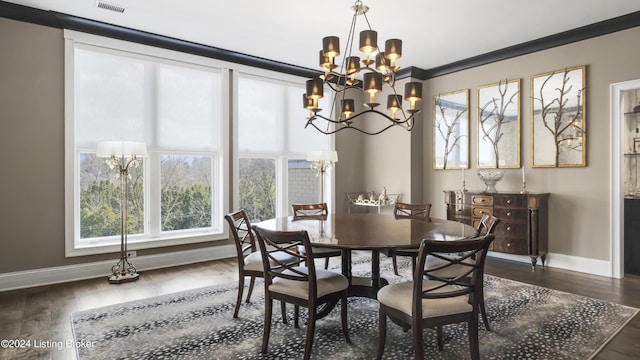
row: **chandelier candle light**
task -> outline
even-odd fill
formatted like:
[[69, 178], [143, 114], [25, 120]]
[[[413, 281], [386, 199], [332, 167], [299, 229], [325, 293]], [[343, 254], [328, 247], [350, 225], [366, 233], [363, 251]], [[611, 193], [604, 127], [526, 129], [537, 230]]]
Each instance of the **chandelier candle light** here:
[[106, 162], [111, 169], [116, 169], [118, 177], [120, 181], [120, 198], [121, 232], [120, 259], [111, 269], [112, 273], [108, 279], [110, 283], [118, 283], [134, 281], [140, 279], [136, 269], [128, 260], [127, 241], [127, 237], [128, 231], [127, 227], [128, 191], [129, 167], [138, 167], [140, 164], [140, 158], [146, 157], [147, 153], [145, 144], [140, 142], [122, 141], [105, 141], [98, 143], [97, 157], [107, 157]]
[[307, 154], [307, 161], [311, 162], [311, 168], [318, 171], [317, 175], [320, 177], [320, 202], [325, 202], [324, 197], [324, 177], [327, 169], [334, 163], [338, 162], [338, 157], [336, 151], [312, 151]]
[[[405, 111], [402, 106], [403, 97], [395, 89], [396, 74], [400, 67], [395, 63], [402, 55], [402, 39], [388, 39], [385, 43], [384, 53], [378, 46], [376, 31], [372, 30], [366, 15], [369, 8], [359, 0], [351, 7], [354, 14], [340, 68], [336, 64], [336, 58], [341, 54], [339, 40], [337, 36], [328, 36], [322, 39], [323, 46], [319, 53], [319, 63], [323, 70], [323, 74], [306, 82], [306, 92], [303, 96], [304, 108], [308, 109], [310, 114], [305, 127], [310, 125], [325, 134], [332, 134], [344, 129], [353, 129], [369, 135], [375, 135], [395, 126], [401, 126], [410, 132], [414, 125], [414, 117], [420, 110], [416, 108], [416, 103], [422, 99], [422, 82], [409, 82], [405, 84], [404, 100], [409, 102], [409, 108]], [[368, 29], [360, 32], [358, 49], [364, 53], [364, 60], [352, 54], [357, 19], [361, 14], [365, 19]], [[369, 130], [362, 127], [362, 120], [357, 125], [353, 120], [366, 114], [380, 117], [385, 121], [381, 128]], [[365, 110], [356, 112], [354, 99], [348, 98], [347, 91], [351, 89], [357, 89], [369, 95], [368, 102], [364, 104]], [[331, 88], [333, 96], [329, 117], [322, 115], [318, 103], [319, 99], [324, 97], [324, 86]], [[390, 115], [375, 109], [381, 104], [376, 102], [376, 94], [383, 92], [383, 85], [388, 85], [387, 109], [392, 113]], [[363, 80], [356, 79], [356, 74], [362, 74]]]
[[522, 190], [520, 192], [521, 194], [525, 194], [529, 193], [526, 188], [525, 173], [524, 164], [522, 167]]

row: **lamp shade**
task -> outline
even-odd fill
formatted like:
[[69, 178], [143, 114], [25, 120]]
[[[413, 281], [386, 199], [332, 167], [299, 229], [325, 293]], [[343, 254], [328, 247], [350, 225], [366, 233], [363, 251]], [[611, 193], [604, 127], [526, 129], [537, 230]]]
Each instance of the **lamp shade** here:
[[316, 99], [324, 97], [323, 96], [324, 89], [323, 86], [323, 80], [318, 77], [314, 77], [314, 78], [306, 81], [306, 93], [308, 98]]
[[311, 151], [307, 153], [307, 157], [306, 160], [309, 161], [318, 161], [331, 162], [333, 163], [338, 162], [338, 158], [337, 151], [333, 150], [319, 150], [317, 151]]
[[387, 102], [387, 109], [391, 110], [393, 109], [397, 110], [401, 108], [402, 100], [402, 95], [392, 94], [388, 95]]
[[103, 141], [98, 143], [96, 155], [99, 157], [124, 156], [126, 157], [130, 156], [143, 157], [147, 157], [147, 152], [145, 143], [141, 142], [123, 141]]
[[365, 54], [369, 54], [377, 50], [377, 32], [373, 30], [365, 30], [360, 33], [360, 43], [359, 43], [361, 51], [365, 52]]

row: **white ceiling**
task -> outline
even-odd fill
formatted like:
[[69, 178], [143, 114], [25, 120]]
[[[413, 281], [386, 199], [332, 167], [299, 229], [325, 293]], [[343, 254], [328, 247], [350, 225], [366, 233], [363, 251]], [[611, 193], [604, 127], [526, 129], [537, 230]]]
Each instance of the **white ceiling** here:
[[[344, 48], [352, 17], [350, 7], [355, 3], [351, 0], [322, 0], [318, 2], [303, 0], [246, 0], [242, 1], [198, 0], [104, 0], [105, 2], [127, 8], [123, 14], [97, 8], [97, 0], [7, 0], [12, 3], [69, 14], [136, 29], [313, 69], [318, 69], [318, 54], [323, 36], [338, 35]], [[397, 62], [401, 67], [416, 66], [425, 70], [453, 62], [633, 12], [640, 11], [640, 0], [362, 0], [371, 9], [367, 14], [371, 27], [378, 32], [378, 40], [381, 45], [387, 38], [399, 38], [403, 40], [403, 58]], [[359, 16], [356, 29], [358, 33], [366, 27], [364, 18]]]

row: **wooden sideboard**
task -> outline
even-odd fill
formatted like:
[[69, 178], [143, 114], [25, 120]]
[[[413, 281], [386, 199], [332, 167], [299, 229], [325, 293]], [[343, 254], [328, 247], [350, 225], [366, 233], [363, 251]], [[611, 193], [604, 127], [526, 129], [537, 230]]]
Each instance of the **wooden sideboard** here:
[[544, 267], [548, 246], [548, 203], [549, 193], [491, 193], [468, 191], [464, 192], [458, 191], [444, 191], [445, 201], [447, 208], [447, 219], [462, 222], [476, 227], [481, 217], [485, 214], [495, 215], [501, 221], [495, 229], [495, 239], [492, 245], [492, 251], [520, 255], [530, 255], [532, 268], [534, 271], [539, 256]]

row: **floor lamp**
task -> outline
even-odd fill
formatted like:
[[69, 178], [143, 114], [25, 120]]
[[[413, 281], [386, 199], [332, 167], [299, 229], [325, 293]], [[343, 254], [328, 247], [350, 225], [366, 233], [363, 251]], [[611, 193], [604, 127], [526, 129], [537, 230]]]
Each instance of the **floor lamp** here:
[[104, 141], [97, 144], [97, 157], [107, 157], [106, 162], [111, 169], [115, 169], [120, 182], [121, 243], [120, 246], [120, 259], [112, 268], [112, 274], [108, 277], [109, 283], [120, 283], [134, 281], [140, 279], [136, 269], [128, 260], [127, 241], [128, 228], [127, 230], [128, 190], [129, 167], [138, 167], [140, 164], [140, 158], [147, 157], [146, 147], [144, 143], [127, 141]]
[[338, 162], [338, 157], [336, 151], [328, 151], [325, 150], [321, 151], [312, 151], [307, 154], [307, 161], [311, 162], [311, 169], [317, 169], [320, 180], [320, 201], [321, 203], [325, 202], [324, 195], [324, 179], [327, 169], [334, 163]]

